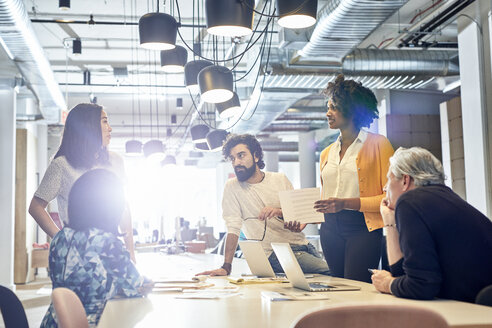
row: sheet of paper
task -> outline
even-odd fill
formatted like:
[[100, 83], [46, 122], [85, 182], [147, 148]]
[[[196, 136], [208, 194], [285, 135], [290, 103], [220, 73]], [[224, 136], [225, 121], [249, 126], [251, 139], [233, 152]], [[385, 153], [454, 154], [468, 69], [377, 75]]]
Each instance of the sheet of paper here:
[[302, 189], [288, 190], [279, 192], [279, 196], [283, 215], [285, 222], [293, 221], [297, 221], [301, 223], [318, 223], [324, 221], [324, 214], [315, 211], [314, 207], [314, 203], [320, 199], [320, 188], [304, 188]]
[[271, 301], [298, 301], [321, 300], [325, 300], [330, 298], [327, 295], [322, 293], [298, 292], [285, 292], [265, 291], [260, 292], [263, 297]]

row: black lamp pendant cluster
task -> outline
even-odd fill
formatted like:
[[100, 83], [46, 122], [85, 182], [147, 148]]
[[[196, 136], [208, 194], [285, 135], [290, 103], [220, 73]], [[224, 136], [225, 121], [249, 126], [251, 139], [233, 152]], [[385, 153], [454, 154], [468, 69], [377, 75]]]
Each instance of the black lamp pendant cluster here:
[[145, 48], [151, 50], [167, 50], [174, 49], [176, 43], [178, 24], [174, 17], [164, 13], [157, 12], [153, 13], [148, 13], [142, 16], [139, 21], [139, 29], [140, 45]]

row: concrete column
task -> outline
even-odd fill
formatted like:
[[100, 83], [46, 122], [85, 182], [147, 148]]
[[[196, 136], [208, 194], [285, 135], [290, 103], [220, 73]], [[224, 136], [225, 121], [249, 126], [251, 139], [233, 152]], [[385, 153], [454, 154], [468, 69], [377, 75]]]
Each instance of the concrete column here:
[[279, 166], [279, 156], [278, 152], [274, 151], [266, 151], [265, 153], [264, 151], [265, 170], [269, 172], [278, 172]]
[[486, 215], [490, 216], [491, 212], [490, 173], [490, 158], [489, 141], [490, 135], [487, 131], [491, 125], [487, 113], [492, 110], [492, 88], [490, 68], [490, 43], [488, 27], [488, 13], [490, 9], [490, 1], [477, 1], [465, 9], [458, 17], [458, 38], [460, 65], [461, 96], [463, 127], [464, 156], [466, 183], [466, 191], [467, 201]]
[[[37, 186], [40, 182], [44, 175], [48, 165], [48, 129], [47, 125], [43, 124], [39, 124], [37, 127], [37, 169]], [[37, 229], [37, 242], [41, 244], [47, 242], [47, 236], [38, 225], [36, 229]]]
[[[315, 131], [304, 133], [299, 133], [299, 160], [300, 178], [300, 182], [301, 188], [309, 188], [316, 187], [316, 179], [318, 178], [316, 174], [316, 150]], [[319, 235], [317, 225], [311, 224], [304, 229], [304, 233], [307, 235]]]
[[15, 162], [16, 140], [16, 123], [15, 119], [16, 113], [16, 93], [12, 87], [0, 87], [0, 102], [2, 105], [2, 110], [0, 110], [0, 153], [2, 158], [0, 162], [0, 258], [2, 262], [2, 268], [0, 271], [0, 284], [11, 289], [15, 288], [13, 283], [14, 267], [14, 235], [15, 217], [14, 212], [15, 190]]

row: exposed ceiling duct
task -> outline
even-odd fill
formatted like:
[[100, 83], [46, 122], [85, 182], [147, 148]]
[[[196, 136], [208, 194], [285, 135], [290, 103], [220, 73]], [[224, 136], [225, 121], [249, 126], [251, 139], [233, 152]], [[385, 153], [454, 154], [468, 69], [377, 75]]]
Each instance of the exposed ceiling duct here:
[[318, 21], [311, 37], [310, 41], [299, 53], [302, 57], [309, 56], [329, 56], [335, 59], [341, 59], [357, 46], [371, 33], [381, 24], [386, 20], [398, 9], [409, 0], [330, 0], [318, 14]]
[[10, 59], [14, 62], [21, 73], [25, 81], [27, 86], [34, 94], [38, 101], [41, 112], [45, 120], [49, 123], [58, 123], [60, 119], [60, 110], [66, 108], [66, 104], [58, 84], [55, 79], [49, 63], [32, 28], [28, 15], [21, 0], [0, 0], [0, 42], [5, 49]]
[[298, 142], [293, 142], [271, 141], [265, 141], [261, 140], [260, 143], [263, 150], [264, 151], [277, 151], [290, 152], [294, 152], [298, 151]]

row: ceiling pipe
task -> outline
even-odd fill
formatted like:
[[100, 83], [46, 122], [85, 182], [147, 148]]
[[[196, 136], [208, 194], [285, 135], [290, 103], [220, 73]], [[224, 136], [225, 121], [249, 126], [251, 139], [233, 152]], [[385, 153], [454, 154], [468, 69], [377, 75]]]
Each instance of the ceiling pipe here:
[[47, 123], [58, 123], [60, 119], [60, 113], [61, 109], [66, 109], [66, 104], [62, 93], [51, 69], [50, 65], [38, 40], [34, 32], [27, 13], [21, 0], [0, 0], [0, 15], [1, 19], [0, 30], [0, 42], [8, 54], [11, 60], [15, 63], [27, 84], [30, 89], [38, 100], [40, 109], [43, 116]]

